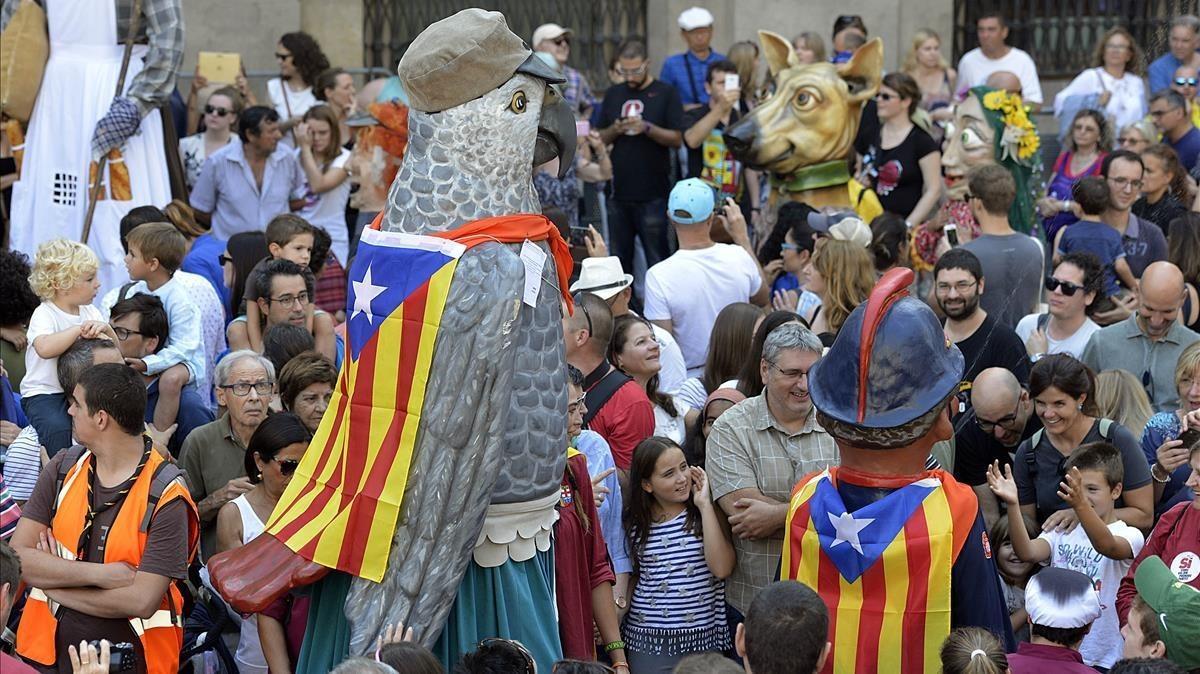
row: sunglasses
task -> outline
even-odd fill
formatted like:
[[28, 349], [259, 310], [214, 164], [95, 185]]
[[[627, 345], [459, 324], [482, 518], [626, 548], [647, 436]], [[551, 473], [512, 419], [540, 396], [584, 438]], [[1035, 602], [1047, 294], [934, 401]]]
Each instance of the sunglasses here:
[[574, 305], [577, 309], [582, 311], [586, 320], [589, 336], [594, 334], [593, 325], [592, 320], [585, 304], [582, 302], [583, 292], [578, 292], [572, 297]]
[[889, 93], [881, 92], [876, 95], [876, 99], [882, 101], [890, 101], [899, 97]]
[[1198, 78], [1184, 78], [1180, 77], [1174, 79], [1175, 85], [1180, 86], [1197, 86]]
[[1076, 292], [1082, 290], [1084, 287], [1067, 281], [1061, 281], [1049, 275], [1045, 281], [1045, 287], [1047, 291], [1052, 292], [1061, 289], [1062, 294], [1066, 296], [1074, 296]]
[[290, 476], [294, 474], [299, 465], [299, 461], [294, 459], [289, 459], [281, 461], [277, 460], [276, 459], [281, 475], [286, 476]]
[[557, 46], [570, 45], [570, 39], [564, 36], [561, 36], [550, 41]]
[[204, 110], [205, 114], [214, 114], [218, 117], [222, 118], [232, 113], [231, 110], [221, 107], [216, 107], [209, 105], [205, 105]]
[[221, 266], [223, 266], [226, 264], [234, 264], [233, 258], [224, 254], [218, 255], [218, 261]]
[[277, 60], [285, 61], [292, 58], [292, 54], [280, 53], [276, 52], [274, 55]]

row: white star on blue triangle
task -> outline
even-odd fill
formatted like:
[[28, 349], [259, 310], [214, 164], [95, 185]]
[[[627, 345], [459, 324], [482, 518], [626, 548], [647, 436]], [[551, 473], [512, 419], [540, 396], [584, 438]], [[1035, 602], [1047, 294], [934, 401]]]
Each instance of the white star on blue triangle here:
[[372, 284], [372, 272], [369, 264], [362, 281], [353, 281], [354, 293], [353, 309], [350, 320], [361, 313], [365, 313], [368, 322], [373, 324], [373, 312], [371, 308], [371, 303], [375, 298], [386, 290], [386, 286]]

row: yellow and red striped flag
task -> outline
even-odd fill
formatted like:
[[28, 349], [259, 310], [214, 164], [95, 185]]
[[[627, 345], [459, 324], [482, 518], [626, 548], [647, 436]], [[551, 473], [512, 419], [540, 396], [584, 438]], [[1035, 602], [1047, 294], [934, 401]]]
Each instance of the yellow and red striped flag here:
[[790, 504], [781, 565], [783, 579], [798, 580], [816, 591], [829, 609], [829, 640], [832, 646], [823, 671], [841, 674], [940, 672], [939, 649], [951, 630], [951, 569], [976, 519], [977, 503], [973, 490], [956, 482], [942, 471], [929, 471], [924, 478], [910, 483], [853, 512], [848, 512], [837, 490], [838, 467], [804, 477], [796, 487]]
[[346, 357], [328, 408], [310, 445], [265, 529], [299, 555], [316, 563], [378, 582], [382, 579], [411, 464], [436, 339], [449, 288], [459, 258], [466, 249], [463, 244], [443, 238], [364, 229], [351, 273], [347, 305]]

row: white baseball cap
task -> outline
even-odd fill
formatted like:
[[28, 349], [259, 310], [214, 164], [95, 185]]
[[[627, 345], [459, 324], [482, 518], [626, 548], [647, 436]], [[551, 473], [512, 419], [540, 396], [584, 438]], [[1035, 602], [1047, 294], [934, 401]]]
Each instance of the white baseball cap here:
[[557, 24], [553, 23], [548, 23], [541, 25], [535, 29], [530, 46], [536, 50], [538, 44], [545, 40], [552, 40], [560, 37], [564, 35], [571, 35], [572, 31]]
[[711, 27], [714, 22], [714, 17], [708, 10], [700, 7], [692, 7], [685, 10], [679, 15], [678, 22], [679, 27], [685, 31], [690, 31], [698, 28]]

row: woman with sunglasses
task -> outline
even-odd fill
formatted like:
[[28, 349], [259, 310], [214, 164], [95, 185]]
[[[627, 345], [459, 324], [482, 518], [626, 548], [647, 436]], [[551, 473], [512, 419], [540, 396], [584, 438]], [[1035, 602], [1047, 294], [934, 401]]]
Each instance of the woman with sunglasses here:
[[243, 108], [244, 99], [235, 88], [227, 86], [217, 89], [209, 95], [203, 109], [203, 130], [179, 140], [179, 151], [184, 163], [186, 185], [189, 190], [193, 188], [206, 158], [235, 139], [234, 126], [239, 114]]
[[317, 99], [313, 89], [319, 75], [330, 67], [330, 63], [315, 39], [307, 33], [298, 31], [282, 35], [276, 47], [275, 57], [280, 69], [280, 77], [268, 80], [267, 87], [269, 98], [280, 118], [279, 129], [284, 135], [283, 144], [294, 147], [294, 138], [289, 132], [302, 121], [302, 116], [308, 109], [317, 104]]
[[1034, 363], [1046, 355], [1065, 353], [1080, 359], [1090, 337], [1101, 328], [1089, 316], [1098, 297], [1102, 296], [1103, 269], [1095, 255], [1083, 252], [1065, 254], [1045, 281], [1047, 313], [1028, 314], [1018, 322], [1015, 331], [1025, 345], [1031, 359]]
[[[217, 517], [217, 551], [222, 552], [237, 548], [249, 542], [263, 532], [265, 524], [296, 469], [313, 436], [298, 415], [287, 412], [271, 415], [262, 422], [251, 437], [245, 452], [245, 469], [255, 487], [221, 507]], [[265, 674], [272, 659], [264, 656], [264, 645], [260, 644], [258, 615], [242, 619], [240, 640], [235, 657], [239, 671], [245, 674]], [[290, 671], [289, 660], [277, 662], [271, 671]], [[276, 658], [287, 658], [286, 645], [281, 652], [277, 649]], [[280, 637], [283, 633], [282, 627], [276, 625]], [[287, 668], [276, 669], [281, 664]]]

